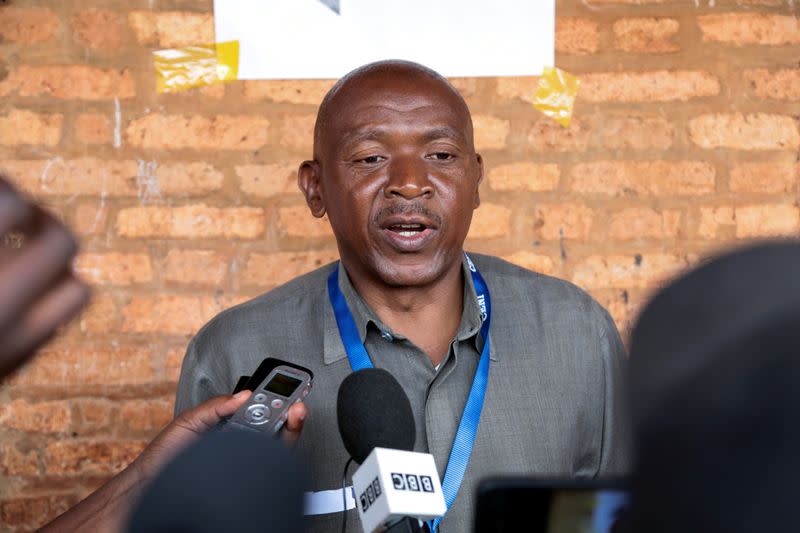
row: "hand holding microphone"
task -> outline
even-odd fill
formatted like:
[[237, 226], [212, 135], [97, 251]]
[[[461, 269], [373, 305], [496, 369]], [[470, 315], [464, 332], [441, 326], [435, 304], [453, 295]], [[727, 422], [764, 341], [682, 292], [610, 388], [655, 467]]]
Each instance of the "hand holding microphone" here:
[[418, 520], [426, 520], [443, 515], [447, 511], [436, 466], [432, 454], [413, 452], [416, 431], [410, 403], [401, 386], [390, 373], [382, 369], [370, 368], [351, 373], [340, 385], [337, 402], [337, 417], [340, 433], [346, 449], [353, 459], [362, 465], [352, 476], [357, 508], [364, 532], [383, 531], [419, 531]]

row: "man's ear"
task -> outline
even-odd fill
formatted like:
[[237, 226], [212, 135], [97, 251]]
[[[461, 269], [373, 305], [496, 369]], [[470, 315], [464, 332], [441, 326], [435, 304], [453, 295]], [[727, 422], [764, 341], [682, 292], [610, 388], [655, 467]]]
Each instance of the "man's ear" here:
[[473, 209], [478, 208], [480, 204], [480, 200], [479, 189], [484, 177], [484, 170], [482, 156], [476, 153], [477, 177], [476, 185], [475, 190], [473, 202]]
[[313, 216], [320, 218], [324, 216], [326, 212], [324, 201], [322, 194], [321, 175], [319, 165], [316, 161], [304, 161], [300, 166], [298, 172], [298, 186], [303, 193], [310, 210]]

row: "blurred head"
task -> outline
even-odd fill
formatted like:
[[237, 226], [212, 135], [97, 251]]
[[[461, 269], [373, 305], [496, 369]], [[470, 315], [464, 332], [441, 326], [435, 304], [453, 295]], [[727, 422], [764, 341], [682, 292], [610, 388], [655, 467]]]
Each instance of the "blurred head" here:
[[299, 183], [312, 213], [317, 218], [327, 214], [336, 238], [342, 262], [351, 276], [368, 277], [377, 282], [393, 286], [419, 286], [434, 282], [451, 269], [460, 267], [463, 245], [474, 210], [479, 204], [478, 188], [483, 176], [482, 159], [474, 150], [471, 116], [463, 98], [442, 76], [418, 64], [397, 61], [368, 64], [348, 74], [335, 85], [324, 99], [318, 114], [314, 139], [314, 160], [302, 163], [299, 172]]
[[800, 339], [800, 244], [776, 243], [749, 248], [716, 259], [669, 285], [647, 306], [633, 332], [631, 346], [631, 400], [638, 457], [633, 480], [631, 531], [668, 532], [692, 529], [707, 532], [786, 531], [794, 526], [796, 484], [800, 474]]

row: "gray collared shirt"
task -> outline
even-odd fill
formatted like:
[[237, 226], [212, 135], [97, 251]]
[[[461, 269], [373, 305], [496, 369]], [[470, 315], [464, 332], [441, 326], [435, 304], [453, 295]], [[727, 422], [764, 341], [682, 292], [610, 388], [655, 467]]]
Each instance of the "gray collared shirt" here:
[[[623, 474], [629, 463], [628, 420], [622, 404], [625, 357], [617, 331], [608, 313], [584, 292], [564, 281], [534, 273], [492, 257], [470, 254], [489, 286], [493, 311], [490, 339], [490, 367], [486, 398], [470, 462], [461, 487], [439, 530], [447, 533], [472, 530], [475, 490], [480, 479], [498, 474], [580, 477]], [[277, 357], [306, 366], [314, 372], [314, 387], [306, 400], [310, 413], [297, 447], [308, 465], [313, 492], [341, 487], [341, 474], [348, 456], [339, 437], [336, 419], [336, 397], [339, 384], [351, 371], [328, 298], [326, 280], [334, 265], [328, 265], [237, 307], [224, 311], [203, 328], [190, 343], [181, 373], [175, 409], [178, 413], [216, 395], [229, 393], [240, 375], [250, 375], [264, 357]], [[391, 331], [357, 294], [342, 268], [338, 280], [374, 366], [387, 369], [396, 377], [410, 398], [417, 428], [416, 450], [431, 452], [442, 476], [484, 343], [479, 333], [481, 320], [472, 279], [464, 267], [464, 305], [461, 322], [443, 364], [436, 370], [427, 355], [405, 338]], [[341, 528], [340, 513], [312, 517], [311, 531], [333, 531]], [[348, 532], [361, 530], [354, 510], [348, 518]]]

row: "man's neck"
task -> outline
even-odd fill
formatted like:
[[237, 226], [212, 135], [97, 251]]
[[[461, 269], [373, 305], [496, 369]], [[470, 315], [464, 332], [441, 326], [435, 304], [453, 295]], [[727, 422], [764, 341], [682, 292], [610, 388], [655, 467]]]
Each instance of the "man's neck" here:
[[361, 298], [367, 303], [382, 321], [395, 332], [407, 338], [427, 354], [434, 366], [439, 365], [445, 358], [460, 324], [463, 311], [464, 281], [460, 262], [448, 269], [442, 277], [427, 285], [415, 286], [392, 286], [360, 276], [351, 276], [351, 282]]

